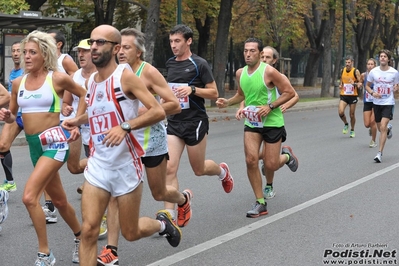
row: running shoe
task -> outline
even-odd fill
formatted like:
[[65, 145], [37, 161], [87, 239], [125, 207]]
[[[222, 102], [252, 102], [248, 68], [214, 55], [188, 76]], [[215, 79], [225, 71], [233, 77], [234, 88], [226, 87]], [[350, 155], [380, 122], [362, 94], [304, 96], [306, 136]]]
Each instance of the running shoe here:
[[345, 124], [342, 132], [343, 134], [347, 134], [348, 132], [348, 126], [346, 123], [346, 126]]
[[5, 190], [0, 190], [0, 224], [1, 224], [7, 219], [8, 213], [8, 207], [7, 202], [9, 198], [9, 193]]
[[186, 203], [181, 206], [178, 205], [177, 212], [178, 212], [178, 216], [177, 223], [179, 227], [182, 227], [187, 226], [192, 216], [191, 203], [192, 197], [193, 199], [193, 194], [191, 190], [187, 189], [185, 189], [182, 193], [186, 199]]
[[266, 201], [265, 204], [262, 204], [257, 201], [256, 202], [251, 210], [247, 212], [246, 217], [252, 218], [256, 218], [263, 215], [267, 215], [268, 213], [267, 209], [267, 205]]
[[226, 174], [222, 181], [222, 185], [226, 193], [230, 193], [232, 190], [234, 186], [234, 181], [232, 176], [231, 176], [229, 168], [227, 164], [223, 162], [224, 163], [220, 163], [220, 167], [224, 169], [226, 173]]
[[104, 246], [102, 250], [100, 255], [97, 258], [97, 266], [110, 266], [119, 265], [119, 262], [117, 253], [111, 249], [108, 249], [108, 248]]
[[275, 192], [273, 187], [271, 186], [266, 185], [263, 191], [264, 198], [266, 199], [270, 199], [274, 197], [275, 197]]
[[101, 239], [105, 237], [107, 233], [107, 222], [106, 218], [107, 220], [106, 214], [104, 214], [101, 221], [99, 236], [98, 238]]
[[49, 255], [48, 255], [44, 253], [39, 252], [37, 258], [35, 262], [35, 266], [51, 266], [55, 264], [56, 260], [51, 250]]
[[78, 264], [79, 262], [79, 253], [80, 239], [76, 239], [75, 237], [74, 242], [74, 246], [72, 260], [73, 263]]
[[392, 133], [393, 135], [392, 130], [392, 124], [388, 123], [387, 127], [388, 129], [387, 134], [387, 138], [390, 139], [392, 138]]
[[377, 147], [377, 143], [372, 140], [371, 139], [369, 146], [370, 148], [374, 148]]
[[46, 218], [46, 223], [57, 223], [58, 219], [57, 220], [56, 209], [53, 210], [55, 211], [50, 211], [47, 205], [46, 204], [42, 206], [42, 208]]
[[182, 235], [181, 231], [179, 227], [173, 223], [172, 218], [170, 214], [167, 210], [159, 210], [157, 214], [156, 219], [164, 223], [165, 225], [165, 230], [159, 234], [162, 235], [166, 235], [166, 238], [169, 243], [172, 247], [177, 247], [179, 244], [181, 240]]
[[350, 133], [350, 138], [355, 138], [355, 134], [354, 130], [351, 130]]
[[286, 163], [288, 167], [289, 167], [292, 172], [296, 172], [298, 168], [299, 164], [297, 157], [293, 154], [291, 147], [287, 146], [283, 146], [282, 149], [282, 154], [286, 154], [289, 155], [289, 159], [287, 163]]
[[374, 160], [375, 162], [380, 163], [382, 162], [382, 153], [379, 151], [375, 157]]
[[12, 183], [14, 184], [10, 184], [6, 179], [3, 184], [0, 185], [0, 190], [5, 190], [9, 192], [13, 192], [17, 190], [17, 187], [15, 182]]

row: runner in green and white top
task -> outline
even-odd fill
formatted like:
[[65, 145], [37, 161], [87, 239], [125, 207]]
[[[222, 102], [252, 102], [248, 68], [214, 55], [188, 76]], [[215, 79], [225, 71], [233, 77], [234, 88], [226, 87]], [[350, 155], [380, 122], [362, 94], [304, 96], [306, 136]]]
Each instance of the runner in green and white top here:
[[277, 107], [287, 102], [295, 96], [295, 91], [292, 87], [287, 79], [271, 66], [261, 62], [260, 58], [263, 47], [261, 40], [254, 38], [250, 38], [246, 40], [244, 48], [244, 55], [247, 66], [237, 71], [236, 78], [238, 85], [237, 93], [230, 99], [219, 98], [216, 102], [219, 108], [222, 108], [245, 101], [246, 108], [241, 112], [246, 118], [244, 133], [244, 147], [248, 177], [255, 195], [256, 202], [251, 210], [247, 212], [247, 217], [255, 218], [267, 214], [267, 205], [265, 201], [262, 189], [262, 180], [258, 166], [259, 154], [259, 150], [263, 142], [264, 147], [262, 156], [266, 164], [266, 169], [276, 171], [286, 163], [294, 173], [298, 167], [298, 161], [289, 146], [285, 146], [281, 147], [281, 143], [285, 141], [286, 137], [286, 132], [284, 126], [284, 118], [281, 109]]

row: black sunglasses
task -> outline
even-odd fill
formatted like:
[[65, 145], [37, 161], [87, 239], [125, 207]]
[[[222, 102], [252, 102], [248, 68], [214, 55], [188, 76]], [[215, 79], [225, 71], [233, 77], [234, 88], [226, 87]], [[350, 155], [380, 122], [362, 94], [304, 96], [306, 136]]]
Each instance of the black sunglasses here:
[[118, 44], [118, 42], [109, 41], [104, 39], [100, 39], [96, 40], [92, 39], [88, 39], [87, 41], [88, 45], [93, 45], [91, 44], [97, 43], [98, 46], [103, 46], [105, 43]]

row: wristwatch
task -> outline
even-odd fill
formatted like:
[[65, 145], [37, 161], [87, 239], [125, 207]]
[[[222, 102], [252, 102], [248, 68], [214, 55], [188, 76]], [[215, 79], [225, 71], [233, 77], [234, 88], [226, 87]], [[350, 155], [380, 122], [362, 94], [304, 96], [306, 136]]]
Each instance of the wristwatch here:
[[128, 122], [124, 122], [120, 124], [121, 128], [127, 132], [128, 133], [132, 132], [131, 131], [131, 127], [129, 123]]
[[192, 90], [192, 94], [195, 94], [196, 92], [196, 87], [192, 85], [190, 86]]
[[268, 104], [268, 105], [271, 110], [273, 110], [274, 109], [274, 105], [271, 103]]

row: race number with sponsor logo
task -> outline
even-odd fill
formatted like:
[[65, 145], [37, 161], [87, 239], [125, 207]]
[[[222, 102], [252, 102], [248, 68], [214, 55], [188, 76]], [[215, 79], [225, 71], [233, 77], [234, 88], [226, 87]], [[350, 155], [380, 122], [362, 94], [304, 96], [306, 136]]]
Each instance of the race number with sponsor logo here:
[[244, 108], [242, 112], [246, 119], [246, 122], [250, 124], [254, 127], [259, 128], [263, 128], [263, 120], [264, 120], [267, 118], [265, 117], [262, 118], [258, 113], [259, 109], [255, 106], [248, 106]]
[[37, 136], [39, 137], [42, 148], [43, 151], [50, 150], [66, 150], [70, 147], [69, 146], [67, 142], [67, 138], [64, 132], [60, 126], [56, 126], [48, 129], [44, 131], [40, 134]]
[[379, 84], [377, 88], [377, 93], [380, 94], [382, 99], [387, 98], [389, 97], [393, 90], [393, 85], [389, 84]]
[[[181, 109], [189, 109], [190, 107], [189, 96], [184, 96], [186, 97], [178, 97], [179, 103], [181, 107]], [[176, 95], [177, 89], [178, 87], [183, 86], [188, 86], [188, 84], [186, 83], [168, 83], [168, 84], [172, 90], [175, 95]]]
[[110, 113], [106, 113], [90, 117], [89, 121], [90, 125], [90, 128], [93, 141], [98, 144], [101, 144], [105, 136], [105, 132], [111, 129], [111, 128], [119, 125], [116, 116], [114, 112], [108, 112]]
[[354, 93], [354, 88], [355, 88], [353, 84], [344, 84], [344, 94], [349, 95], [353, 95]]

